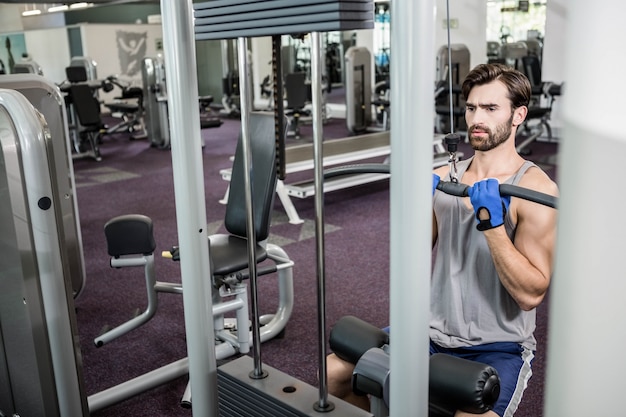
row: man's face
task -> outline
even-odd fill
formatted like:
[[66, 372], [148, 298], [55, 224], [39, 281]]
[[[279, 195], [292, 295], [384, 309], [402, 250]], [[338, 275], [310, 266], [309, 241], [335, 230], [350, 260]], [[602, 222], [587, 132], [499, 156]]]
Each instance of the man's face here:
[[468, 135], [470, 143], [474, 150], [483, 151], [488, 151], [495, 148], [511, 137], [514, 117], [515, 113], [511, 108], [511, 103], [507, 96], [507, 89], [500, 81], [495, 81], [487, 84], [476, 86], [472, 89], [466, 101], [466, 106], [465, 117], [468, 128]]

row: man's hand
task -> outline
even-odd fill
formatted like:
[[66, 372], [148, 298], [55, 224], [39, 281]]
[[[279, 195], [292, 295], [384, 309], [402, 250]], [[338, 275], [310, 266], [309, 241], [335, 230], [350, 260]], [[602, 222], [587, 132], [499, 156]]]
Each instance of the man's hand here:
[[433, 174], [432, 193], [434, 197], [434, 195], [436, 188], [440, 181], [440, 177], [438, 175], [433, 173]]
[[510, 197], [501, 197], [499, 190], [499, 184], [497, 180], [492, 178], [476, 182], [473, 186], [468, 188], [468, 195], [476, 213], [477, 227], [478, 231], [483, 231], [498, 227], [504, 224], [504, 219], [510, 203]]

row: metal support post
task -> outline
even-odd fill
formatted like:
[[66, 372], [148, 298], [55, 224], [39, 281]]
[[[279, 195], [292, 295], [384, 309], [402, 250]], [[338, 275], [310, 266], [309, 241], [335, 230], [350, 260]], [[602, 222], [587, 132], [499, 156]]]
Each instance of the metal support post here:
[[193, 391], [203, 394], [194, 396], [193, 417], [217, 417], [218, 409], [216, 356], [213, 342], [212, 301], [210, 282], [210, 268], [203, 173], [198, 97], [192, 0], [180, 1], [160, 0], [163, 19], [163, 35], [166, 72], [168, 76], [168, 90], [171, 138], [171, 146], [179, 243], [181, 252], [185, 254], [180, 261], [183, 290], [183, 297], [190, 380]]

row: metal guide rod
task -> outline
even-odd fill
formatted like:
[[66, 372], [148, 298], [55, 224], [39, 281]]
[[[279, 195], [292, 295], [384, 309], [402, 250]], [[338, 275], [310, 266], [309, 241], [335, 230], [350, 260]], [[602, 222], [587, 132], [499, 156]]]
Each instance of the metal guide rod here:
[[322, 94], [321, 75], [322, 71], [321, 58], [321, 35], [318, 31], [310, 34], [312, 43], [311, 68], [312, 109], [314, 169], [315, 203], [315, 216], [317, 275], [318, 316], [319, 358], [319, 402], [315, 404], [314, 408], [319, 411], [331, 411], [335, 406], [328, 401], [327, 372], [326, 365], [326, 327], [325, 280], [324, 215], [323, 152], [322, 101]]
[[451, 39], [450, 30], [450, 13], [449, 0], [446, 0], [446, 15], [447, 37], [448, 68], [449, 98], [450, 124], [450, 133], [454, 133], [453, 100], [453, 92], [452, 69]]
[[283, 86], [283, 78], [281, 60], [282, 62], [281, 41], [281, 35], [276, 35], [272, 37], [272, 71], [273, 77], [272, 81], [273, 89], [272, 99], [274, 107], [276, 146], [276, 152], [277, 176], [280, 181], [284, 180], [286, 175], [285, 146], [284, 132], [285, 126], [284, 103], [283, 99], [284, 95]]
[[212, 301], [210, 282], [210, 267], [206, 215], [199, 113], [194, 30], [192, 0], [178, 1], [161, 0], [165, 65], [168, 76], [168, 95], [170, 118], [171, 148], [179, 245], [183, 256], [180, 261], [190, 381], [192, 390], [200, 395], [194, 395], [193, 417], [217, 417], [218, 409], [216, 356], [213, 341]]
[[458, 181], [458, 173], [457, 164], [458, 160], [457, 153], [457, 146], [460, 141], [460, 136], [454, 133], [454, 112], [453, 97], [452, 64], [451, 42], [450, 27], [450, 13], [449, 0], [446, 0], [446, 13], [447, 35], [448, 70], [449, 98], [449, 112], [450, 134], [446, 136], [445, 141], [448, 146], [449, 156], [449, 170], [451, 179], [454, 183]]
[[392, 389], [390, 408], [394, 416], [427, 417], [428, 410], [430, 270], [431, 266], [431, 234], [425, 232], [432, 228], [432, 168], [433, 162], [432, 141], [411, 139], [417, 137], [432, 137], [433, 126], [432, 111], [432, 95], [423, 93], [432, 90], [435, 77], [435, 66], [430, 64], [434, 58], [435, 8], [434, 0], [394, 2], [391, 12], [394, 28], [391, 32], [391, 50], [403, 52], [394, 56], [390, 78], [395, 110], [391, 114], [391, 153], [390, 210], [390, 316], [391, 330], [397, 339], [390, 345], [391, 387], [411, 387], [411, 396], [401, 389]]
[[239, 68], [241, 115], [241, 129], [244, 175], [244, 188], [246, 211], [246, 226], [248, 250], [248, 266], [250, 282], [252, 322], [253, 354], [254, 370], [249, 375], [253, 378], [262, 378], [267, 375], [262, 371], [259, 327], [256, 252], [256, 232], [254, 222], [254, 212], [252, 192], [252, 160], [250, 146], [250, 102], [249, 97], [251, 96], [248, 60], [248, 39], [240, 36], [237, 40], [237, 46]]

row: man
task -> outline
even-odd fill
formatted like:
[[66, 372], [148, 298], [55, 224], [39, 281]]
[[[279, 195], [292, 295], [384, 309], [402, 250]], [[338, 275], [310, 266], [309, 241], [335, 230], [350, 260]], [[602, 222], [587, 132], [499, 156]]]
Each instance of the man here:
[[[517, 198], [501, 198], [498, 188], [499, 183], [508, 183], [557, 196], [557, 186], [540, 168], [518, 155], [515, 146], [516, 129], [525, 121], [531, 92], [530, 82], [522, 73], [503, 65], [495, 64], [482, 64], [471, 70], [463, 84], [462, 92], [466, 101], [466, 118], [469, 141], [475, 152], [472, 157], [457, 164], [457, 180], [469, 186], [469, 198], [457, 198], [434, 189], [441, 178], [449, 181], [456, 176], [446, 167], [438, 168], [433, 175], [433, 241], [434, 259], [431, 287], [430, 351], [451, 354], [491, 365], [498, 371], [501, 384], [500, 396], [493, 410], [483, 415], [490, 416], [511, 416], [517, 409], [530, 376], [536, 341], [533, 334], [535, 327], [535, 309], [543, 300], [550, 282], [556, 232], [556, 210]], [[328, 384], [330, 393], [368, 410], [368, 399], [351, 393], [350, 382], [353, 366], [332, 354], [328, 358]], [[465, 416], [469, 414], [457, 411], [455, 416]]]

